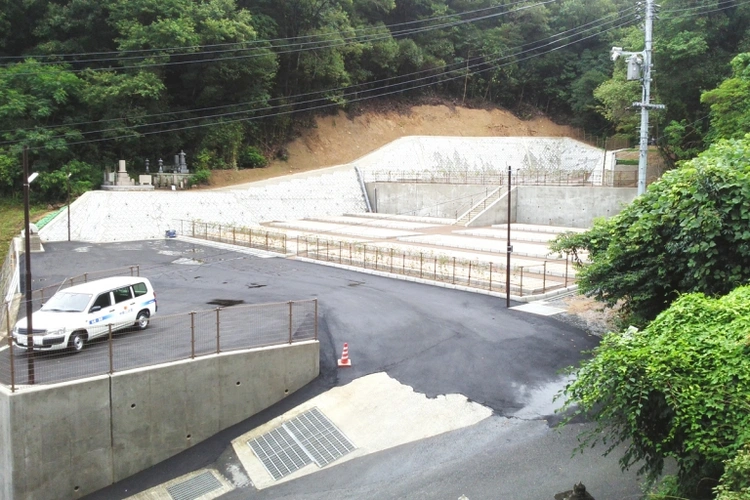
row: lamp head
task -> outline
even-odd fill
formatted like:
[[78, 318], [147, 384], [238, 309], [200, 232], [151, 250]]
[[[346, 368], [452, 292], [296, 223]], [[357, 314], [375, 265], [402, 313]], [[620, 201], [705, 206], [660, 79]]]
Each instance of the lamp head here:
[[619, 58], [623, 51], [622, 47], [612, 47], [610, 54], [612, 61], [616, 61]]

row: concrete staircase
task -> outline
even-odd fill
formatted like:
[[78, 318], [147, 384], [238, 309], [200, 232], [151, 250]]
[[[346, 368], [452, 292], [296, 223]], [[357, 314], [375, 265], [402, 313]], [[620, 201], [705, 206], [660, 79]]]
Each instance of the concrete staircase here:
[[490, 192], [487, 196], [472, 207], [455, 221], [454, 225], [457, 225], [467, 227], [471, 221], [499, 200], [502, 196], [501, 187], [498, 187]]

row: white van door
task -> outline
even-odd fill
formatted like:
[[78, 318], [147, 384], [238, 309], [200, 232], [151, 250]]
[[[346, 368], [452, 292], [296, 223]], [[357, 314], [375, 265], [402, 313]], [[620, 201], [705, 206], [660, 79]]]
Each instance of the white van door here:
[[131, 286], [129, 285], [113, 290], [112, 294], [115, 304], [116, 324], [118, 329], [129, 327], [135, 323], [137, 311], [135, 298]]
[[87, 313], [88, 335], [89, 339], [108, 333], [108, 324], [116, 322], [116, 312], [111, 295], [111, 292], [107, 291], [99, 295], [92, 304]]

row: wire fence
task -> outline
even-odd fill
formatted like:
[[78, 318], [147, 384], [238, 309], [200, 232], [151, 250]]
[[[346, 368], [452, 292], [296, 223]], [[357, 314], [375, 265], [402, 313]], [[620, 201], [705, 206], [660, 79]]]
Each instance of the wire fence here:
[[7, 338], [7, 348], [0, 350], [0, 381], [14, 392], [27, 386], [56, 383], [182, 360], [246, 349], [289, 344], [318, 339], [317, 321], [318, 309], [317, 299], [254, 305], [238, 305], [165, 316], [152, 316], [148, 327], [142, 330], [134, 325], [103, 325], [95, 338], [89, 338], [80, 352], [74, 353], [69, 349], [42, 351], [29, 351], [22, 345], [13, 345], [11, 337]]
[[[258, 228], [244, 228], [199, 221], [177, 221], [182, 235], [190, 237], [307, 258], [315, 260], [410, 277], [498, 292], [506, 292], [507, 268], [505, 251], [485, 260], [460, 258], [434, 249], [421, 250], [385, 242], [378, 244], [299, 234], [289, 238], [286, 233]], [[521, 296], [540, 294], [567, 287], [575, 282], [575, 272], [568, 256], [539, 259], [527, 257], [522, 260], [517, 258], [510, 268], [510, 293]]]
[[[365, 182], [429, 183], [442, 184], [468, 184], [502, 186], [508, 183], [508, 172], [501, 169], [493, 171], [461, 170], [451, 169], [449, 170], [426, 170], [420, 171], [410, 170], [373, 171], [364, 173]], [[511, 174], [511, 185], [583, 186], [592, 186], [597, 184], [590, 171], [579, 170], [573, 171], [525, 170], [515, 170]]]

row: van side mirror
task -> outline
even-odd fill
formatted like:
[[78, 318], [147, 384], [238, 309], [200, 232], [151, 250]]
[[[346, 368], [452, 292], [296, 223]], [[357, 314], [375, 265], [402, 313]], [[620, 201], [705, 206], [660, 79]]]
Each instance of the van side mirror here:
[[95, 306], [92, 306], [89, 312], [92, 313], [96, 312], [100, 310], [101, 310], [101, 306], [97, 305], [93, 305]]

